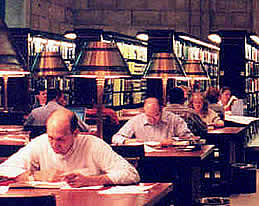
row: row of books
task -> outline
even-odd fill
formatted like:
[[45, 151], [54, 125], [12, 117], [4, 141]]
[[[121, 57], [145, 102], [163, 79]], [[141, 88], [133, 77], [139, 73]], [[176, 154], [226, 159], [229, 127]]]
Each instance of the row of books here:
[[251, 45], [247, 43], [246, 42], [245, 49], [245, 55], [246, 59], [252, 60], [258, 62], [259, 60], [259, 49], [258, 49]]
[[190, 60], [200, 60], [207, 63], [217, 65], [219, 56], [217, 52], [215, 51], [206, 50], [199, 47], [190, 46], [182, 43], [179, 41], [175, 41], [174, 45], [174, 49], [175, 53], [178, 58], [182, 58]]
[[246, 67], [245, 76], [253, 76], [259, 78], [259, 63], [251, 62], [253, 61], [249, 61], [246, 63]]
[[259, 78], [247, 78], [246, 80], [245, 78], [246, 85], [245, 90], [247, 93], [252, 92], [259, 92]]

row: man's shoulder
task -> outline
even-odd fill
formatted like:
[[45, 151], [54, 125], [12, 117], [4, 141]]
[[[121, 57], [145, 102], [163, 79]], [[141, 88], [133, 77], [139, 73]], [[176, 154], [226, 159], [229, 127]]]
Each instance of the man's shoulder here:
[[47, 143], [48, 145], [48, 135], [45, 133], [32, 139], [29, 143], [31, 145], [36, 145], [42, 147], [44, 147]]
[[104, 146], [106, 143], [100, 138], [96, 136], [92, 135], [79, 134], [77, 138], [77, 141], [79, 145], [84, 145], [88, 147], [91, 147], [92, 144], [92, 148], [95, 148], [99, 146]]

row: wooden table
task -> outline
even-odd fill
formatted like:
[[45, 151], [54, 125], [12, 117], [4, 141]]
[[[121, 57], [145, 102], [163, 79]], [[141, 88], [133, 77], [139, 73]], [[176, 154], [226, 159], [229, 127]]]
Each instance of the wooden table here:
[[246, 137], [246, 127], [226, 127], [222, 128], [218, 128], [210, 130], [208, 130], [208, 135], [207, 133], [206, 139], [208, 144], [212, 144], [219, 148], [221, 153], [222, 153], [221, 158], [221, 160], [231, 164], [231, 163], [242, 162], [244, 161], [244, 153], [243, 146], [246, 141], [245, 139]]
[[64, 190], [56, 189], [32, 189], [26, 188], [14, 189], [10, 188], [7, 194], [0, 195], [0, 197], [20, 197], [18, 196], [26, 197], [46, 195], [54, 195], [56, 199], [56, 205], [59, 206], [104, 206], [141, 206], [145, 205], [146, 206], [153, 205], [157, 203], [167, 196], [168, 193], [172, 191], [172, 183], [152, 183], [154, 186], [150, 189], [148, 193], [142, 194], [99, 194], [98, 191], [104, 190], [109, 188], [96, 189], [92, 190], [82, 189], [68, 189]]
[[27, 142], [25, 139], [18, 139], [18, 138], [13, 140], [9, 138], [1, 138], [0, 136], [0, 163], [4, 161], [11, 155], [15, 153], [21, 148], [25, 146]]
[[188, 152], [183, 152], [179, 151], [172, 147], [163, 149], [160, 151], [150, 152], [146, 152], [143, 161], [139, 163], [139, 169], [142, 180], [146, 182], [152, 181], [159, 182], [174, 182], [176, 199], [176, 205], [182, 205], [180, 206], [188, 205], [192, 205], [196, 200], [200, 198], [201, 190], [201, 168], [203, 167], [203, 163], [207, 158], [213, 151], [214, 145], [204, 145], [200, 150]]

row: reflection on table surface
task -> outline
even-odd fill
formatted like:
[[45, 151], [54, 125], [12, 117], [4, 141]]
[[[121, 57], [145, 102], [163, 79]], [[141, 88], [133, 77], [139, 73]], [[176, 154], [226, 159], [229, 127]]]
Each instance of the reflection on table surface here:
[[[125, 205], [129, 206], [144, 205], [152, 205], [158, 202], [163, 198], [170, 192], [172, 191], [172, 183], [141, 183], [137, 185], [123, 186], [103, 187], [95, 189], [80, 188], [62, 189], [56, 189], [24, 188], [12, 188], [5, 194], [0, 195], [0, 197], [10, 197], [19, 196], [26, 197], [48, 195], [54, 195], [56, 199], [56, 206], [69, 206], [73, 205], [80, 206], [89, 206], [96, 205], [94, 206], [109, 205]], [[117, 187], [121, 187], [125, 191], [124, 193], [116, 192], [122, 189], [116, 190]], [[110, 190], [112, 192], [107, 192]]]

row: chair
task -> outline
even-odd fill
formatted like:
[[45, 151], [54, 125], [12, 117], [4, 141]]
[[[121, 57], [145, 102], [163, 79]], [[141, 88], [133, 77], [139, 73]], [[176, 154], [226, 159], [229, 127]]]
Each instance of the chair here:
[[24, 126], [24, 130], [26, 131], [30, 131], [30, 139], [32, 139], [36, 137], [41, 135], [42, 134], [46, 133], [46, 126], [35, 126], [29, 125], [31, 126]]
[[[106, 114], [102, 114], [103, 122], [103, 138], [106, 143], [111, 144], [112, 140], [111, 142], [112, 137], [119, 129], [119, 125], [117, 125], [112, 121], [110, 116]], [[86, 111], [90, 111], [92, 109], [87, 109], [89, 110], [86, 110], [84, 119], [86, 124], [91, 125], [96, 125], [97, 123], [97, 117], [96, 113], [93, 113], [91, 114]]]
[[1, 197], [0, 198], [0, 205], [7, 206], [56, 206], [56, 201], [54, 196], [50, 195], [45, 195], [47, 196], [41, 195], [43, 196], [23, 196], [25, 197], [19, 196]]
[[128, 161], [136, 168], [138, 167], [138, 162], [142, 159], [144, 158], [144, 154], [145, 154], [144, 150], [144, 146], [143, 144], [141, 145], [113, 145], [112, 143], [112, 149], [117, 153], [123, 157]]

